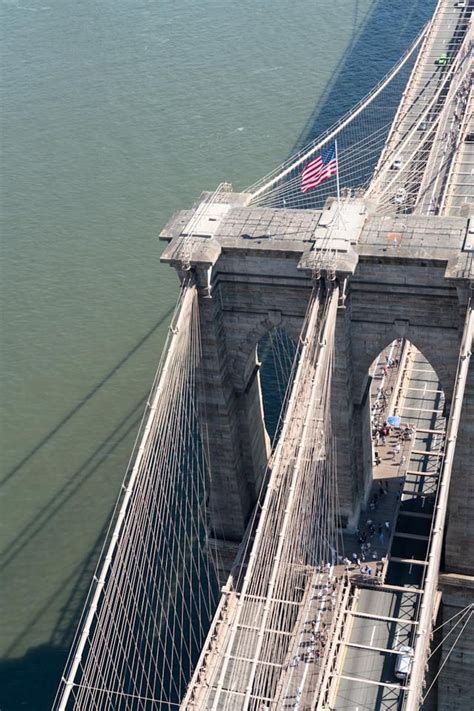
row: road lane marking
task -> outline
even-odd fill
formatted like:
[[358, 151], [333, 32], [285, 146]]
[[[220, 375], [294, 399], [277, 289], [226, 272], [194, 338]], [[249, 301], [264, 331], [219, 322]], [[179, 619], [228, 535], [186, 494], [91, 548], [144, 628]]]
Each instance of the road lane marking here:
[[376, 629], [376, 625], [374, 625], [372, 631], [371, 637], [370, 640], [369, 645], [372, 646], [373, 641]]

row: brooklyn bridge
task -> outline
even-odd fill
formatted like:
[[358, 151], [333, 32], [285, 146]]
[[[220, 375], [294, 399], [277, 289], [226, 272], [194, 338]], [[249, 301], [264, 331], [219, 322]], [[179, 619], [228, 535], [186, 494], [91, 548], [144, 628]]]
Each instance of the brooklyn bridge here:
[[[473, 297], [474, 278], [472, 28], [473, 1], [440, 0], [430, 22], [390, 72], [337, 123], [264, 178], [238, 193], [226, 182], [171, 218], [160, 236], [167, 243], [161, 259], [177, 271], [182, 287], [129, 467], [55, 703], [54, 709], [230, 711], [362, 709], [471, 709], [474, 658], [474, 372], [471, 363], [474, 332]], [[312, 180], [311, 189], [302, 189], [302, 175]]]

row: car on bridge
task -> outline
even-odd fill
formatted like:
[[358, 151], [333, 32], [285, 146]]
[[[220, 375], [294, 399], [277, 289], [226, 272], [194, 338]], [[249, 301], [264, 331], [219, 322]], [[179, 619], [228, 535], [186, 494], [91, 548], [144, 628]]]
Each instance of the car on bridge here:
[[435, 64], [439, 66], [445, 66], [449, 63], [449, 59], [448, 54], [444, 52], [435, 60]]
[[413, 656], [414, 652], [412, 647], [405, 645], [401, 645], [399, 649], [400, 654], [397, 655], [397, 659], [395, 665], [395, 676], [402, 680], [406, 680], [411, 672], [413, 661]]

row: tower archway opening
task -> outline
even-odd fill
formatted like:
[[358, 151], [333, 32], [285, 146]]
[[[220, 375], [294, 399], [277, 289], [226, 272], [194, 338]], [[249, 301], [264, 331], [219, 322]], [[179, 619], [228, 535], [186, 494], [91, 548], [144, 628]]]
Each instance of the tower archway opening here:
[[363, 564], [377, 565], [387, 584], [423, 587], [443, 457], [446, 427], [445, 406], [445, 395], [437, 373], [423, 354], [413, 343], [401, 338], [394, 341], [381, 351], [369, 369], [366, 423], [363, 435], [364, 499], [356, 533], [358, 552]]
[[284, 329], [275, 327], [262, 337], [257, 346], [257, 359], [260, 364], [260, 384], [262, 396], [264, 416], [266, 430], [272, 443], [272, 449], [276, 447], [281, 429], [281, 414], [287, 394], [291, 386], [296, 368], [297, 345]]

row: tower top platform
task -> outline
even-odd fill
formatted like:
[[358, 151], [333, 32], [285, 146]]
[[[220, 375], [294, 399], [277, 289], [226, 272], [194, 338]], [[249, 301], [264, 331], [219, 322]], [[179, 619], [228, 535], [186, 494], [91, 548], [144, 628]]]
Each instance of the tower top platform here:
[[160, 234], [160, 238], [168, 243], [161, 257], [162, 261], [177, 267], [186, 259], [193, 266], [212, 267], [224, 253], [259, 254], [300, 257], [298, 267], [303, 270], [313, 270], [321, 255], [332, 255], [338, 273], [352, 274], [359, 259], [402, 263], [406, 261], [423, 265], [446, 264], [446, 278], [474, 281], [474, 220], [463, 217], [412, 215], [379, 216], [370, 214], [362, 197], [344, 198], [339, 207], [336, 198], [329, 198], [324, 209], [291, 209], [247, 206], [248, 194], [228, 192], [220, 195], [218, 201], [209, 203], [209, 193], [204, 193], [193, 208], [175, 213]]

